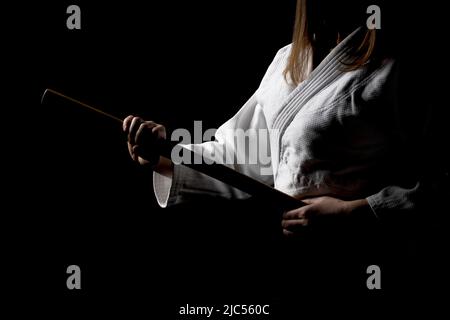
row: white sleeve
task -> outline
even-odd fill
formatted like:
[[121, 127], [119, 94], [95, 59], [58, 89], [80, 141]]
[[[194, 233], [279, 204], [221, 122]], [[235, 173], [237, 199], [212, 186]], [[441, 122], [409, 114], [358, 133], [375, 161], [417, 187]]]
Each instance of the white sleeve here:
[[[281, 72], [291, 46], [289, 45], [279, 50], [261, 82], [260, 88], [255, 93], [234, 116], [219, 128], [215, 135], [216, 141], [186, 146], [197, 153], [211, 156], [214, 160], [224, 159], [225, 164], [237, 171], [272, 186], [274, 182], [270, 148], [270, 135], [263, 109], [257, 98], [259, 90], [270, 83], [273, 76]], [[154, 172], [153, 177], [154, 190], [158, 203], [162, 207], [187, 201], [193, 198], [206, 195], [227, 198], [246, 198], [248, 195], [217, 180], [209, 177], [182, 165], [175, 165], [171, 179]], [[243, 141], [239, 136], [247, 136], [248, 143], [238, 143]]]
[[171, 187], [172, 183], [172, 178], [167, 177], [154, 171], [153, 174], [153, 188], [155, 195], [157, 201], [160, 207], [164, 208], [167, 207]]
[[[269, 134], [262, 108], [256, 101], [256, 95], [253, 95], [234, 117], [229, 120], [218, 129], [215, 135], [215, 141], [185, 146], [199, 154], [224, 164], [237, 171], [267, 184], [273, 185], [273, 171], [271, 165]], [[169, 205], [187, 201], [191, 198], [203, 195], [214, 196], [225, 198], [246, 198], [248, 195], [217, 180], [182, 165], [174, 165], [172, 179], [155, 172], [153, 174], [153, 184], [155, 195], [159, 205], [164, 208]]]

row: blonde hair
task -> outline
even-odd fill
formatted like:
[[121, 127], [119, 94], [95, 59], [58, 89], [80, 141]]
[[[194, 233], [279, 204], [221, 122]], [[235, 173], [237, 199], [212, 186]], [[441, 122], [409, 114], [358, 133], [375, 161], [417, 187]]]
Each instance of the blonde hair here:
[[[311, 11], [308, 8], [307, 0], [297, 0], [296, 16], [291, 51], [284, 73], [286, 80], [290, 80], [297, 85], [304, 80], [307, 76], [314, 50], [314, 44], [315, 30], [308, 21], [313, 18], [308, 16]], [[342, 61], [343, 67], [347, 70], [353, 70], [358, 68], [367, 63], [374, 53], [376, 38], [376, 29], [371, 30], [367, 29], [360, 45], [350, 52], [350, 60], [346, 61]], [[336, 42], [341, 41], [340, 36], [337, 31]]]

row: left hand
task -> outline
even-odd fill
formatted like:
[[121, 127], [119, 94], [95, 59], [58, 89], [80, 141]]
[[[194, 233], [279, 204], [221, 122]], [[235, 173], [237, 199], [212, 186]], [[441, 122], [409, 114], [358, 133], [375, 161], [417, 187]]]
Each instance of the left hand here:
[[285, 236], [292, 236], [311, 224], [320, 224], [321, 221], [330, 220], [329, 218], [341, 218], [343, 219], [352, 215], [352, 213], [359, 212], [357, 209], [370, 208], [366, 199], [355, 200], [351, 201], [346, 201], [327, 196], [320, 197], [312, 198], [302, 200], [307, 205], [284, 213], [282, 222], [283, 232]]

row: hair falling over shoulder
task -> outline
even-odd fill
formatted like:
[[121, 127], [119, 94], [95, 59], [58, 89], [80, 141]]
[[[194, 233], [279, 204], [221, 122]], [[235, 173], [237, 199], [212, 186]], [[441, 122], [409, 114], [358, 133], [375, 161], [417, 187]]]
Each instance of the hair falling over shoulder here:
[[359, 26], [367, 28], [367, 30], [361, 39], [360, 44], [351, 51], [351, 58], [347, 61], [343, 61], [343, 67], [347, 70], [353, 70], [358, 68], [367, 63], [372, 57], [376, 49], [377, 35], [377, 29], [368, 29], [366, 26], [367, 13], [366, 13], [368, 2], [364, 0], [344, 0], [340, 1], [324, 0], [297, 0], [296, 15], [292, 43], [292, 47], [286, 68], [284, 72], [286, 79], [297, 85], [306, 78], [312, 65], [312, 61], [313, 57], [316, 52], [330, 50]]

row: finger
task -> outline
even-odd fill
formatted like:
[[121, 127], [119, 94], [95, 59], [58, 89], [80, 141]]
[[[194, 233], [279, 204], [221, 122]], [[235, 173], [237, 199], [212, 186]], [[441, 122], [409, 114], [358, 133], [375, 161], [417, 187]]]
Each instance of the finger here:
[[292, 229], [297, 229], [300, 227], [304, 227], [308, 225], [308, 219], [297, 219], [295, 220], [282, 220], [282, 225], [283, 229], [294, 230]]
[[308, 205], [306, 206], [289, 211], [285, 212], [283, 215], [283, 219], [296, 219], [304, 217], [305, 213], [305, 212], [308, 208], [307, 209]]
[[129, 131], [128, 130], [132, 120], [135, 117], [132, 115], [130, 115], [126, 117], [123, 121], [123, 131], [125, 132]]
[[156, 137], [154, 137], [153, 130], [157, 125], [155, 123], [148, 121], [150, 122], [147, 122], [141, 123], [135, 135], [135, 142], [136, 144], [140, 144], [144, 141], [148, 141], [144, 139], [145, 137], [144, 135], [146, 130], [151, 136], [152, 140], [156, 140]]
[[153, 127], [152, 132], [156, 134], [156, 137], [166, 139], [166, 134], [165, 127], [163, 125], [157, 124]]
[[283, 235], [287, 237], [292, 237], [296, 234], [294, 233], [293, 232], [286, 229], [281, 230], [283, 231]]
[[134, 117], [131, 121], [130, 126], [128, 132], [128, 140], [133, 146], [135, 143], [135, 136], [136, 132], [139, 128], [140, 124], [144, 121], [139, 117]]
[[132, 157], [133, 161], [138, 162], [139, 160], [139, 146], [136, 145], [132, 147]]
[[134, 155], [133, 146], [129, 143], [127, 143], [129, 153], [132, 159], [133, 159]]

